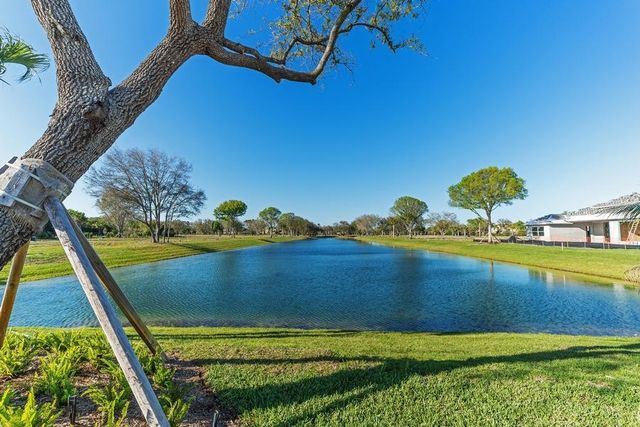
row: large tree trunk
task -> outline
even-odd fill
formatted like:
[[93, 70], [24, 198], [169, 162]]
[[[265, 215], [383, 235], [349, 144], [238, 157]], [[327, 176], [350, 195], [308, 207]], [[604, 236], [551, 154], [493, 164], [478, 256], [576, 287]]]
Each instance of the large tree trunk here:
[[[339, 36], [357, 27], [354, 22], [346, 25], [347, 19], [358, 6], [361, 0], [351, 0], [344, 5], [318, 43], [323, 52], [312, 71], [298, 71], [287, 67], [289, 58], [276, 58], [262, 55], [258, 50], [227, 39], [225, 31], [231, 0], [209, 0], [204, 20], [200, 24], [193, 21], [189, 0], [169, 0], [169, 28], [165, 37], [147, 57], [128, 77], [115, 87], [111, 87], [111, 82], [103, 73], [74, 15], [68, 0], [31, 0], [34, 11], [49, 40], [56, 66], [58, 100], [44, 135], [21, 157], [45, 160], [75, 183], [137, 118], [145, 109], [157, 99], [169, 78], [192, 55], [205, 55], [222, 64], [255, 70], [277, 81], [287, 80], [314, 84], [331, 59]], [[18, 249], [38, 231], [25, 217], [5, 207], [0, 207], [0, 269], [8, 262]]]
[[488, 238], [488, 243], [494, 243], [493, 232], [492, 219], [491, 212], [487, 212], [489, 211], [486, 212], [487, 216]]
[[[192, 53], [188, 48], [181, 52], [166, 40], [179, 37], [170, 33], [129, 78], [116, 87], [110, 90], [111, 82], [102, 72], [67, 2], [55, 0], [32, 0], [34, 10], [49, 39], [57, 65], [58, 100], [55, 106], [47, 128], [42, 136], [21, 158], [32, 158], [46, 161], [72, 181], [77, 182], [96, 160], [110, 148], [115, 141], [158, 96], [167, 79]], [[5, 207], [0, 207], [0, 268], [7, 264], [17, 250], [38, 231], [26, 221], [18, 217]], [[154, 69], [153, 65], [160, 60], [166, 64], [164, 69]]]

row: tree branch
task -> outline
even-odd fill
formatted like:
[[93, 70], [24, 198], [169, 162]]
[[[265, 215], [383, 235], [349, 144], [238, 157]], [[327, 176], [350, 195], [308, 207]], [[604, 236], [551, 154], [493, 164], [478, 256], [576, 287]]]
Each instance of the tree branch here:
[[203, 26], [212, 30], [215, 34], [221, 38], [224, 36], [224, 33], [231, 3], [231, 0], [209, 0], [205, 18], [203, 22]]
[[41, 25], [46, 32], [52, 49], [57, 71], [58, 97], [60, 101], [76, 97], [87, 96], [92, 97], [97, 93], [105, 93], [111, 83], [100, 68], [67, 0], [32, 0], [32, 6]]
[[183, 31], [185, 29], [189, 26], [193, 24], [192, 16], [191, 13], [190, 0], [170, 0], [169, 6], [170, 12], [170, 31], [177, 32]]
[[342, 27], [348, 16], [362, 0], [352, 0], [342, 9], [328, 35], [318, 40], [307, 40], [297, 37], [295, 42], [304, 44], [324, 46], [323, 54], [314, 69], [308, 72], [296, 71], [285, 67], [287, 58], [293, 46], [289, 47], [283, 58], [277, 58], [262, 55], [255, 49], [227, 39], [223, 40], [222, 47], [233, 51], [230, 52], [213, 43], [208, 44], [206, 49], [203, 53], [224, 64], [248, 68], [261, 72], [279, 82], [283, 79], [314, 84], [325, 69], [327, 63], [334, 51], [339, 35], [344, 32]]

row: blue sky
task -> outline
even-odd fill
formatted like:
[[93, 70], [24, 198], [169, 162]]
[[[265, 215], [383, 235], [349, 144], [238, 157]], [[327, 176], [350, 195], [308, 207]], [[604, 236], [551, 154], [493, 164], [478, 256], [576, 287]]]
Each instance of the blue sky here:
[[[386, 214], [395, 197], [409, 194], [425, 200], [433, 211], [452, 210], [465, 219], [471, 214], [447, 207], [446, 188], [467, 173], [487, 165], [510, 166], [527, 181], [530, 198], [498, 211], [497, 216], [520, 219], [586, 206], [640, 189], [640, 175], [636, 167], [640, 152], [640, 2], [634, 0], [600, 1], [483, 1], [433, 0], [421, 20], [401, 27], [400, 32], [415, 31], [430, 52], [426, 56], [407, 51], [394, 55], [381, 48], [370, 49], [363, 34], [350, 37], [346, 44], [356, 60], [353, 75], [345, 71], [331, 72], [316, 86], [284, 82], [280, 84], [251, 71], [225, 67], [206, 58], [193, 58], [172, 78], [161, 96], [116, 143], [119, 148], [152, 147], [187, 158], [194, 166], [194, 183], [205, 190], [209, 200], [201, 216], [209, 216], [221, 200], [238, 197], [249, 204], [248, 218], [271, 204], [325, 224], [364, 213]], [[75, 12], [105, 72], [115, 83], [125, 77], [162, 37], [167, 23], [167, 2], [114, 0], [108, 2], [72, 1]], [[27, 84], [0, 87], [0, 158], [22, 154], [42, 133], [56, 98], [53, 68]], [[27, 2], [9, 2], [0, 5], [0, 23], [44, 52], [49, 52], [47, 41]], [[93, 214], [97, 213], [80, 182], [66, 205]], [[230, 22], [228, 33], [248, 41], [245, 21]], [[201, 13], [203, 1], [194, 1], [195, 13]]]

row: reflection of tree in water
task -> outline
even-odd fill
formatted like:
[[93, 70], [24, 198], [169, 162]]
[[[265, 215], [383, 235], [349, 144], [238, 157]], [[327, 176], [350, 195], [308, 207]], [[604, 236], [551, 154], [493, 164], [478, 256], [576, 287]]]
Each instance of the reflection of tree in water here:
[[418, 322], [420, 317], [419, 314], [420, 308], [428, 304], [425, 300], [425, 290], [428, 289], [427, 283], [429, 279], [429, 262], [419, 253], [411, 251], [407, 251], [393, 257], [392, 270], [390, 288], [390, 310], [388, 318], [392, 323], [395, 322], [403, 323], [406, 328], [406, 321]]

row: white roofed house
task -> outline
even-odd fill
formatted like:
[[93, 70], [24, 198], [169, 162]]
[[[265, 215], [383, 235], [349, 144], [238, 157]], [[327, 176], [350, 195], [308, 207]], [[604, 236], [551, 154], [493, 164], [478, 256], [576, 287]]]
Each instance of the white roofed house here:
[[586, 208], [559, 214], [552, 214], [527, 222], [527, 236], [533, 240], [552, 242], [574, 242], [624, 244], [640, 244], [640, 221], [628, 218], [622, 213], [612, 213], [623, 207], [640, 203], [640, 193], [634, 193]]

